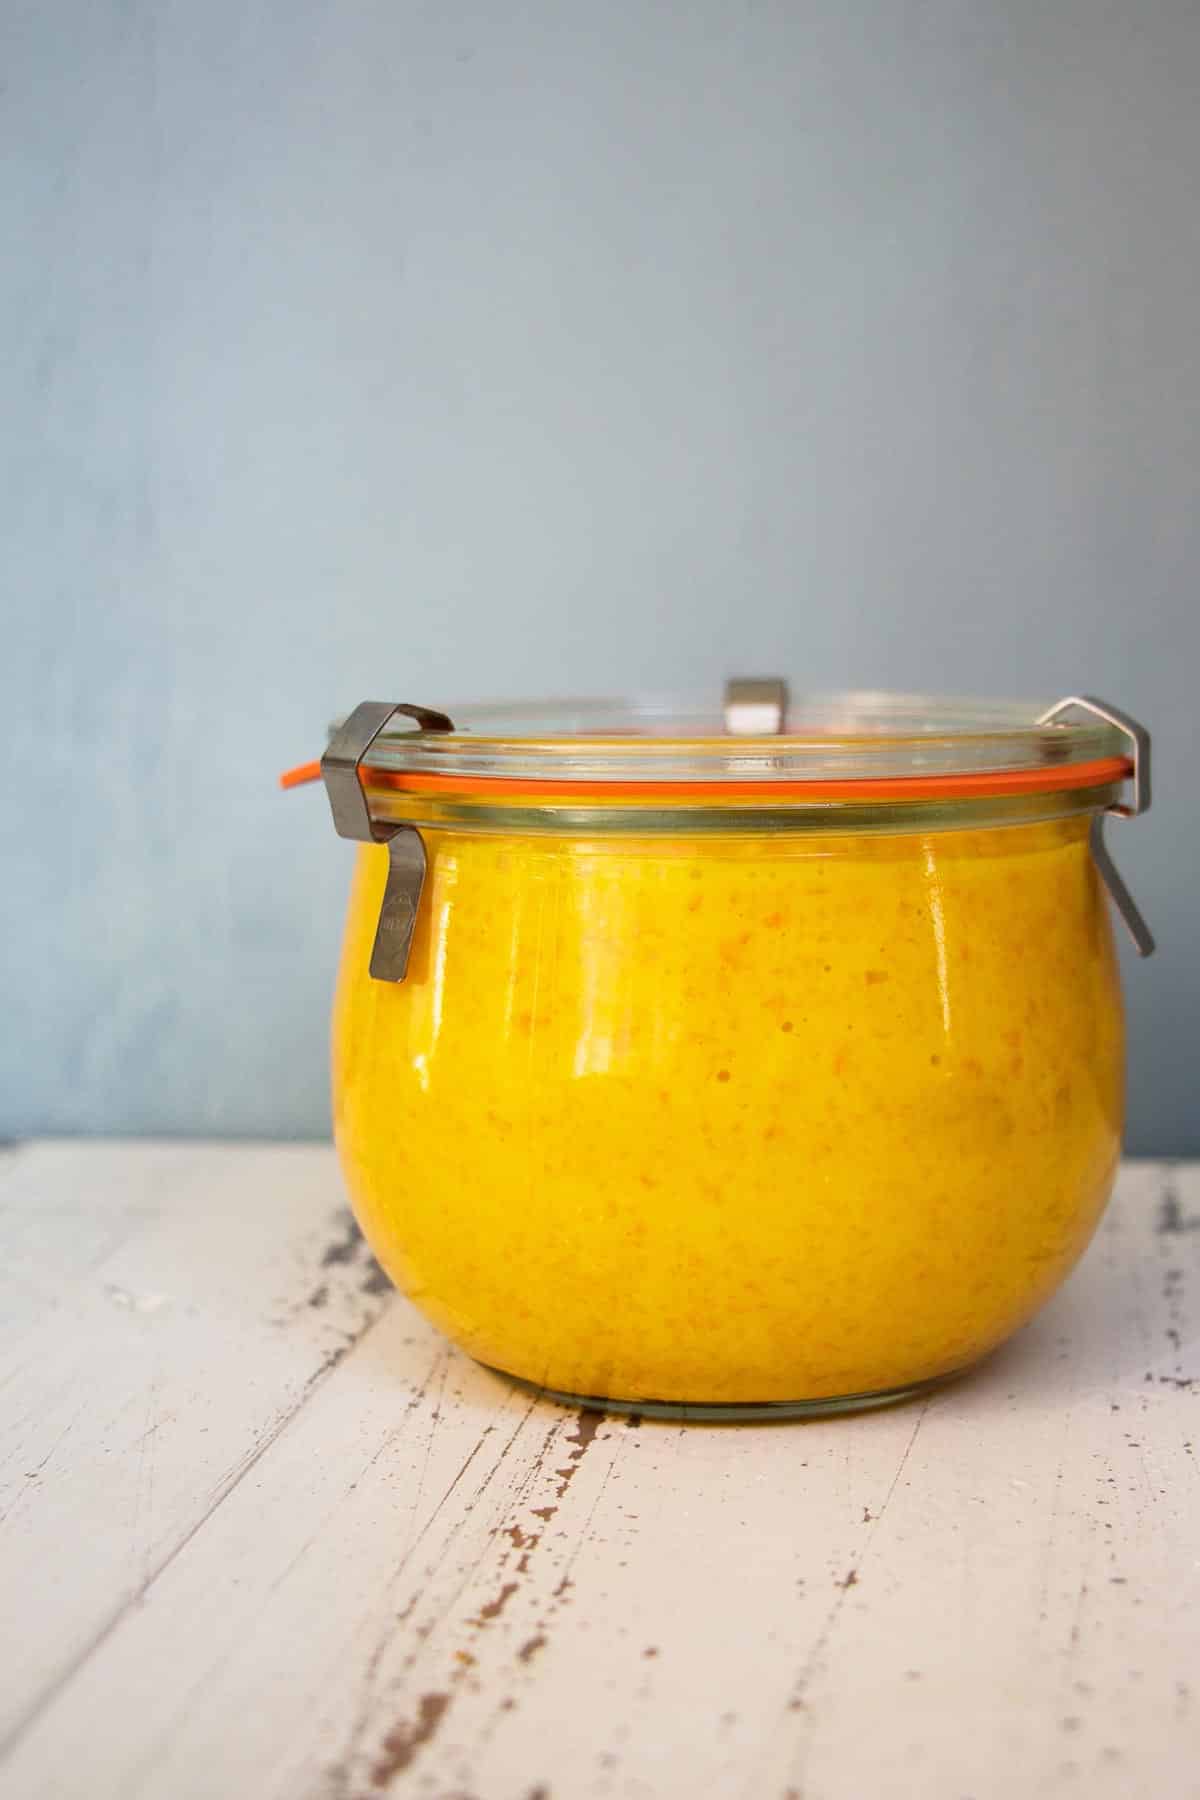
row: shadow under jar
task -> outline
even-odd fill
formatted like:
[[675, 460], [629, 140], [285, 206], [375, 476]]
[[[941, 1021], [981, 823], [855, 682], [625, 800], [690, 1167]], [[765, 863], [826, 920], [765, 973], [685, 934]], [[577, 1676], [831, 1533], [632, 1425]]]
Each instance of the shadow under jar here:
[[1120, 990], [1102, 869], [1146, 951], [1150, 944], [1099, 836], [1104, 811], [1142, 808], [1149, 753], [1142, 730], [1098, 702], [1074, 700], [1058, 709], [866, 695], [787, 704], [781, 684], [737, 684], [711, 719], [653, 703], [442, 714], [361, 707], [335, 736], [323, 765], [339, 829], [362, 838], [334, 1007], [333, 1088], [336, 1142], [358, 1221], [391, 1279], [455, 1342], [490, 1367], [578, 1403], [717, 1418], [847, 1410], [899, 1397], [966, 1369], [1020, 1326], [1057, 1288], [1088, 1242], [1112, 1187], [1122, 1138], [1124, 1041]]

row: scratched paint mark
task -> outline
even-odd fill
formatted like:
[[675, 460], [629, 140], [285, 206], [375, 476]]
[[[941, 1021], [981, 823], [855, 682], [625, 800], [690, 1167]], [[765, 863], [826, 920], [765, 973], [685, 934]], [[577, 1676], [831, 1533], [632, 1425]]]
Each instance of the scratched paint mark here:
[[566, 1441], [576, 1443], [578, 1448], [570, 1452], [571, 1460], [578, 1462], [595, 1438], [600, 1425], [606, 1417], [605, 1413], [598, 1409], [584, 1407], [580, 1412], [577, 1429]]
[[370, 1777], [372, 1785], [379, 1790], [388, 1787], [396, 1776], [409, 1767], [420, 1750], [433, 1739], [450, 1705], [451, 1695], [432, 1691], [419, 1699], [416, 1721], [398, 1724], [384, 1738], [380, 1755], [372, 1767]]
[[358, 1340], [359, 1334], [349, 1335], [340, 1343], [327, 1352], [305, 1383], [301, 1393], [305, 1395], [339, 1365]]
[[1173, 1175], [1168, 1174], [1164, 1182], [1156, 1228], [1159, 1235], [1180, 1235], [1200, 1230], [1200, 1215], [1185, 1215]]
[[[414, 1723], [405, 1720], [390, 1733], [374, 1767], [389, 1767], [388, 1781], [408, 1767], [419, 1746], [437, 1727], [441, 1715], [476, 1672], [476, 1659], [469, 1651], [453, 1651], [451, 1664], [434, 1699], [441, 1699], [441, 1710], [427, 1733], [429, 1719], [422, 1713]], [[506, 1556], [513, 1573], [467, 1623], [481, 1633], [501, 1618], [523, 1586], [519, 1578], [527, 1572], [531, 1557], [545, 1537], [544, 1531], [510, 1518], [508, 1522], [492, 1527], [487, 1536], [507, 1540]], [[574, 1421], [574, 1429], [564, 1438], [561, 1418], [548, 1432], [526, 1484], [548, 1476], [569, 1482], [598, 1433], [599, 1424], [607, 1415], [595, 1408], [582, 1408]], [[533, 1620], [531, 1632], [512, 1654], [516, 1663], [527, 1667], [551, 1641], [547, 1618]], [[554, 1589], [550, 1608], [563, 1604], [574, 1583], [564, 1574]], [[545, 1525], [559, 1510], [557, 1502], [531, 1510]], [[556, 1447], [565, 1460], [564, 1467], [552, 1470], [545, 1466]], [[512, 1698], [499, 1702], [498, 1713], [512, 1709]], [[404, 1666], [410, 1667], [418, 1652], [415, 1645]], [[353, 1748], [343, 1769], [350, 1768], [355, 1758]], [[351, 1741], [361, 1736], [362, 1716]], [[372, 1677], [377, 1657], [372, 1657]]]
[[528, 1573], [531, 1557], [541, 1540], [541, 1534], [523, 1532], [518, 1524], [513, 1523], [503, 1534], [508, 1537], [513, 1546], [521, 1553], [515, 1569], [518, 1575]]
[[343, 1210], [338, 1216], [341, 1234], [327, 1245], [321, 1259], [321, 1267], [347, 1264], [354, 1261], [365, 1244], [356, 1222], [351, 1214]]
[[[362, 1683], [362, 1695], [342, 1759], [327, 1767], [328, 1800], [350, 1800], [351, 1771], [360, 1764], [371, 1715], [377, 1704], [376, 1684], [385, 1656], [396, 1640], [395, 1626], [406, 1624], [425, 1597], [425, 1590], [419, 1585], [401, 1610], [387, 1614], [367, 1662]], [[496, 1426], [486, 1425], [417, 1533], [406, 1548], [388, 1584], [394, 1590], [423, 1540], [462, 1482]], [[493, 1467], [484, 1475], [463, 1510], [468, 1514], [479, 1502], [511, 1452], [536, 1403], [530, 1401], [517, 1420]], [[400, 1675], [402, 1680], [413, 1667], [437, 1620], [431, 1618], [412, 1627], [411, 1645], [403, 1659]], [[418, 1397], [427, 1391], [444, 1359], [451, 1354], [448, 1345], [434, 1357], [418, 1390]], [[452, 1685], [466, 1675], [470, 1666], [459, 1661], [449, 1674]], [[382, 1448], [370, 1459], [373, 1464], [382, 1453]]]
[[555, 1469], [554, 1473], [560, 1478], [556, 1491], [556, 1498], [563, 1498], [598, 1430], [599, 1426], [607, 1415], [599, 1409], [585, 1407], [580, 1410], [575, 1431], [566, 1438], [567, 1443], [575, 1445], [568, 1453], [568, 1466]]
[[477, 1617], [470, 1623], [481, 1628], [499, 1618], [507, 1606], [513, 1594], [518, 1591], [519, 1584], [514, 1580], [503, 1584], [499, 1593], [493, 1600], [481, 1607]]
[[[543, 1468], [543, 1460], [554, 1443], [569, 1445], [566, 1464], [552, 1471], [558, 1477], [557, 1498], [562, 1497], [596, 1436], [601, 1422], [607, 1416], [598, 1409], [584, 1407], [579, 1412], [573, 1432], [563, 1439], [557, 1425], [549, 1433], [534, 1463], [533, 1477]], [[528, 1571], [531, 1557], [544, 1537], [544, 1531], [531, 1530], [514, 1521], [493, 1533], [507, 1538], [513, 1550], [520, 1553], [515, 1572], [518, 1578]], [[519, 1579], [506, 1581], [498, 1593], [470, 1623], [481, 1629], [499, 1618], [520, 1585]], [[543, 1618], [516, 1651], [516, 1662], [527, 1667], [549, 1643], [548, 1620]], [[565, 1573], [553, 1590], [549, 1609], [551, 1614], [564, 1603], [573, 1583]], [[534, 1516], [547, 1525], [559, 1510], [557, 1504], [531, 1509]]]
[[[835, 1580], [836, 1596], [829, 1608], [804, 1663], [799, 1672], [787, 1704], [788, 1712], [811, 1716], [808, 1696], [817, 1672], [822, 1666], [845, 1605], [847, 1592], [859, 1584], [859, 1573], [856, 1565], [840, 1580]], [[902, 1452], [895, 1472], [871, 1525], [867, 1540], [868, 1544], [875, 1538], [874, 1526], [883, 1519], [907, 1467], [923, 1423], [932, 1403], [932, 1397], [924, 1403]], [[803, 1778], [803, 1767], [809, 1748], [806, 1738], [800, 1747], [798, 1758], [791, 1771], [792, 1776]]]
[[1185, 1272], [1182, 1267], [1172, 1266], [1164, 1270], [1162, 1294], [1166, 1305], [1167, 1321], [1163, 1332], [1176, 1354], [1173, 1374], [1157, 1376], [1158, 1384], [1172, 1386], [1178, 1391], [1186, 1392], [1192, 1389], [1196, 1377], [1184, 1375], [1179, 1354], [1183, 1345], [1184, 1309], [1183, 1305]]

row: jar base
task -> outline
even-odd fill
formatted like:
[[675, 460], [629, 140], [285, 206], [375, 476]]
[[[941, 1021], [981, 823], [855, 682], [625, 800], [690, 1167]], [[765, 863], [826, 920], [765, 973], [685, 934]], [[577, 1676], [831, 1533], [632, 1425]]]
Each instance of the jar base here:
[[593, 1411], [607, 1414], [681, 1422], [728, 1424], [795, 1421], [862, 1412], [892, 1406], [927, 1394], [958, 1378], [965, 1370], [959, 1370], [893, 1388], [866, 1393], [785, 1401], [715, 1403], [628, 1399], [582, 1395], [542, 1386], [484, 1363], [490, 1371], [528, 1393], [575, 1410]]

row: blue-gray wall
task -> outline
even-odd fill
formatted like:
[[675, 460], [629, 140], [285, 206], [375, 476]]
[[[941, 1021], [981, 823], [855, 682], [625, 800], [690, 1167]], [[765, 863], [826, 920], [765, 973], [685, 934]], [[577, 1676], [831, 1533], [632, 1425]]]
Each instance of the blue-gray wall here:
[[278, 796], [274, 771], [319, 749], [328, 717], [367, 694], [449, 704], [462, 697], [717, 686], [729, 670], [785, 670], [797, 686], [906, 686], [1054, 695], [1080, 686], [1111, 695], [1158, 730], [1157, 811], [1111, 839], [1162, 940], [1158, 959], [1130, 969], [1134, 1148], [1200, 1151], [1200, 890], [1196, 681], [1200, 675], [1200, 9], [1195, 0], [821, 0], [527, 0], [204, 0], [47, 0], [4, 9], [0, 496], [4, 798], [0, 1130], [308, 1134], [325, 1130], [324, 1018], [350, 853], [333, 838], [320, 792]]

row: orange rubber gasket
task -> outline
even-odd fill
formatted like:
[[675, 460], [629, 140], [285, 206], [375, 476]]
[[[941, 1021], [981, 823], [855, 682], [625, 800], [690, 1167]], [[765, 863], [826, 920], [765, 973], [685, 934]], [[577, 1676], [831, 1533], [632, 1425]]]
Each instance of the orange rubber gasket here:
[[[895, 776], [848, 779], [767, 779], [753, 782], [713, 780], [635, 781], [542, 780], [502, 776], [461, 776], [435, 773], [386, 771], [368, 764], [369, 786], [416, 793], [454, 793], [480, 798], [522, 795], [534, 799], [760, 799], [765, 803], [779, 798], [823, 800], [926, 800], [1000, 796], [1017, 793], [1049, 793], [1103, 786], [1128, 779], [1134, 771], [1130, 758], [1111, 757], [1083, 763], [1027, 770], [923, 776]], [[310, 762], [281, 774], [280, 787], [291, 788], [320, 778], [320, 762]]]
[[321, 765], [319, 761], [312, 761], [295, 767], [279, 775], [279, 786], [285, 790], [321, 779]]

